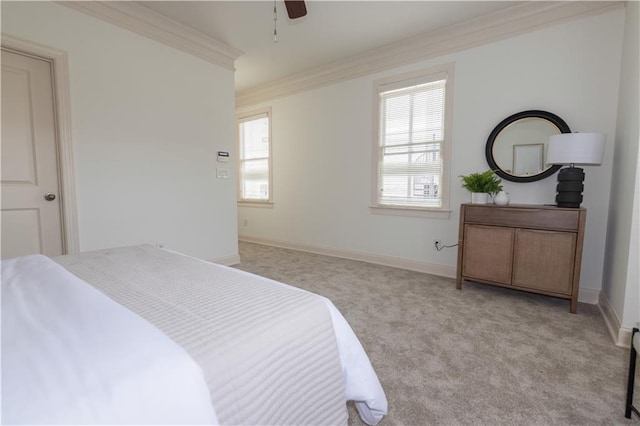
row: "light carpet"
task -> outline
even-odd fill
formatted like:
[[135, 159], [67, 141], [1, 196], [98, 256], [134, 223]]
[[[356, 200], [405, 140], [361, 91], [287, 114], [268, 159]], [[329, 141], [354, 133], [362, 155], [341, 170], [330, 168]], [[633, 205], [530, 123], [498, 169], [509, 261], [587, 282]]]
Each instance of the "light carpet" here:
[[[379, 425], [471, 424], [476, 425], [565, 425], [638, 424], [638, 419], [624, 419], [628, 350], [614, 346], [597, 306], [579, 303], [577, 314], [569, 314], [569, 301], [464, 281], [462, 290], [457, 290], [453, 279], [355, 261], [249, 243], [240, 242], [241, 263], [237, 268], [254, 273], [320, 294], [332, 300], [354, 329], [370, 358], [389, 400], [389, 413]], [[349, 425], [362, 425], [354, 409], [350, 407]]]

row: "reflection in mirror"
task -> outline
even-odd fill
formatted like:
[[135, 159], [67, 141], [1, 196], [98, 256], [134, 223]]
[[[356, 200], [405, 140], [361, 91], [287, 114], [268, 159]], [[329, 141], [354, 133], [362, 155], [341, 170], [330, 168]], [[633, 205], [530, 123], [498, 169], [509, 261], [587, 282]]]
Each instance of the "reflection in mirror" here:
[[507, 180], [519, 182], [527, 182], [539, 180], [551, 175], [560, 168], [556, 166], [546, 166], [544, 162], [547, 144], [549, 137], [555, 134], [570, 132], [569, 128], [563, 120], [553, 114], [543, 111], [526, 111], [513, 115], [502, 121], [491, 134], [487, 142], [486, 152], [487, 160], [491, 168], [495, 170], [498, 175]]
[[538, 144], [529, 144], [513, 145], [513, 172], [509, 173], [519, 176], [534, 175], [543, 171], [543, 155], [545, 144], [542, 143]]
[[[540, 173], [543, 169], [543, 159], [546, 152], [546, 144], [550, 136], [561, 132], [556, 126], [545, 120], [538, 118], [524, 118], [509, 125], [498, 134], [493, 145], [493, 155], [496, 162], [504, 172], [518, 176], [525, 176]], [[541, 153], [539, 147], [543, 148]]]

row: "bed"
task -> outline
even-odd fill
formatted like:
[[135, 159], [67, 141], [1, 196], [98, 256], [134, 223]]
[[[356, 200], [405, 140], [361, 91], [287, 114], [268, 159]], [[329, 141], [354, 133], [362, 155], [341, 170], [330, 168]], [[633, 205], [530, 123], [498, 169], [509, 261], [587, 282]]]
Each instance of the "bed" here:
[[375, 426], [387, 412], [387, 399], [370, 362], [355, 334], [335, 306], [326, 298], [255, 275], [150, 246], [135, 246], [52, 258], [34, 255], [2, 262], [2, 423], [98, 424], [347, 424], [346, 401], [354, 401], [362, 421]]

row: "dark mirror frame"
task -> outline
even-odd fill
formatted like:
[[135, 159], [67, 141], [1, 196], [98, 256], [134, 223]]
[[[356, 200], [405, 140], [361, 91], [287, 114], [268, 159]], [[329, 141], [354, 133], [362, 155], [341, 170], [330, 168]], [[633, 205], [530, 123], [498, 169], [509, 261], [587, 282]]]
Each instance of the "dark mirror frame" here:
[[516, 182], [532, 182], [541, 180], [556, 173], [562, 166], [560, 165], [554, 165], [547, 169], [535, 175], [527, 176], [517, 176], [506, 172], [497, 165], [493, 155], [493, 146], [497, 138], [501, 131], [511, 124], [521, 119], [528, 118], [538, 118], [546, 120], [550, 122], [558, 128], [561, 133], [571, 133], [569, 126], [558, 116], [550, 112], [538, 110], [527, 110], [511, 115], [499, 123], [492, 131], [487, 141], [485, 151], [486, 159], [490, 167], [497, 175], [506, 180]]

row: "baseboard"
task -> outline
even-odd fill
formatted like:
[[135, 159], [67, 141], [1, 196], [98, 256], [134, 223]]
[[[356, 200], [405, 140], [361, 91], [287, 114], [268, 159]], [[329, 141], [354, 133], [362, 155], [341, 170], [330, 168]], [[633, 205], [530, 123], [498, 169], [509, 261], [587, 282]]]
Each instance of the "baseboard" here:
[[211, 259], [210, 262], [227, 266], [231, 266], [236, 265], [241, 263], [239, 254], [238, 254], [233, 255], [219, 258]]
[[605, 292], [600, 292], [599, 303], [598, 305], [612, 339], [616, 346], [629, 348], [631, 339], [632, 329], [627, 327], [623, 327], [617, 315], [610, 302], [604, 293]]
[[240, 241], [272, 246], [308, 252], [318, 254], [349, 259], [414, 271], [450, 278], [456, 278], [456, 267], [452, 267], [444, 265], [440, 265], [388, 256], [381, 255], [353, 250], [343, 249], [286, 241], [261, 238], [249, 236], [239, 236]]
[[584, 288], [579, 288], [578, 301], [582, 303], [593, 304], [598, 304], [601, 291], [592, 289]]

